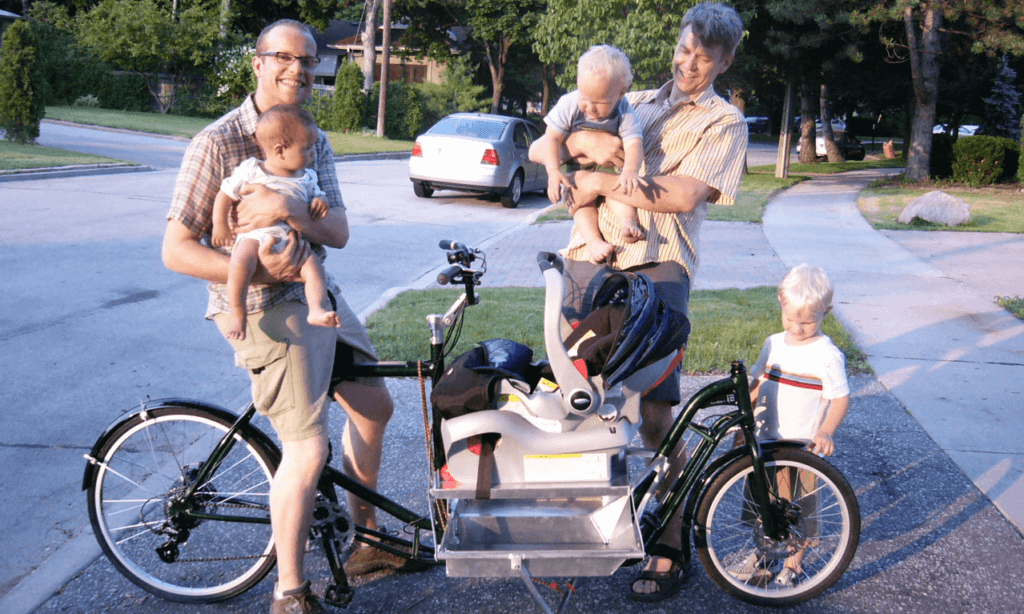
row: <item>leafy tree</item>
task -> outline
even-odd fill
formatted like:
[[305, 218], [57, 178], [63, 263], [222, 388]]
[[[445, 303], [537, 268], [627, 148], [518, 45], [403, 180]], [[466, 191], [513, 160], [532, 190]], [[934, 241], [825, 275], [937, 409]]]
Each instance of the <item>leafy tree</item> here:
[[346, 132], [361, 129], [362, 121], [366, 97], [362, 89], [363, 76], [360, 68], [356, 63], [346, 62], [338, 70], [332, 104], [331, 121], [331, 130]]
[[[198, 2], [178, 11], [177, 16], [154, 0], [105, 0], [77, 18], [77, 41], [81, 47], [93, 53], [112, 66], [142, 76], [155, 100], [161, 113], [166, 113], [174, 101], [175, 84], [186, 74], [208, 65], [212, 61], [219, 35], [219, 21], [217, 8]], [[161, 89], [162, 74], [170, 80], [170, 88]]]
[[542, 0], [466, 0], [465, 5], [470, 14], [466, 24], [471, 28], [473, 39], [482, 45], [492, 78], [492, 94], [491, 113], [497, 113], [500, 107], [504, 84], [506, 68], [512, 46], [517, 43], [532, 43], [534, 27], [544, 6]]
[[971, 50], [976, 53], [1010, 52], [1019, 55], [1024, 54], [1024, 36], [1021, 31], [1020, 16], [1024, 14], [1024, 0], [1007, 0], [996, 4], [989, 0], [884, 0], [854, 13], [853, 22], [866, 25], [900, 23], [904, 26], [901, 37], [883, 29], [882, 40], [892, 52], [905, 54], [911, 66], [914, 100], [906, 176], [917, 182], [928, 177], [932, 134], [939, 94], [939, 76], [940, 56], [943, 50], [943, 36], [966, 36], [972, 39]]
[[246, 96], [255, 91], [257, 82], [251, 63], [255, 53], [255, 38], [230, 35], [223, 41], [207, 74], [207, 81], [212, 91], [209, 102], [204, 110], [208, 114], [216, 116], [238, 106]]
[[620, 48], [630, 57], [634, 72], [635, 87], [656, 87], [671, 78], [671, 60], [678, 38], [682, 16], [697, 0], [670, 1], [666, 0], [549, 0], [547, 12], [541, 15], [536, 28], [534, 48], [541, 62], [563, 70], [556, 80], [559, 85], [567, 90], [576, 88], [576, 67], [579, 56], [594, 44], [609, 44]]
[[453, 56], [444, 68], [441, 84], [423, 83], [419, 85], [427, 101], [429, 118], [426, 123], [431, 124], [449, 114], [456, 112], [478, 112], [486, 110], [490, 105], [489, 101], [481, 98], [487, 87], [473, 84], [473, 75], [475, 68], [466, 56]]
[[37, 67], [35, 41], [27, 21], [17, 21], [5, 30], [0, 51], [4, 61], [0, 63], [0, 128], [4, 131], [8, 140], [23, 144], [34, 141], [39, 135], [39, 126], [44, 113], [44, 102], [41, 92], [42, 79]]
[[986, 135], [1011, 138], [1017, 140], [1021, 138], [1021, 133], [1018, 120], [1021, 115], [1021, 94], [1013, 84], [1017, 74], [1009, 65], [1005, 55], [1000, 61], [996, 78], [990, 97], [985, 99], [985, 107], [984, 120], [980, 130]]

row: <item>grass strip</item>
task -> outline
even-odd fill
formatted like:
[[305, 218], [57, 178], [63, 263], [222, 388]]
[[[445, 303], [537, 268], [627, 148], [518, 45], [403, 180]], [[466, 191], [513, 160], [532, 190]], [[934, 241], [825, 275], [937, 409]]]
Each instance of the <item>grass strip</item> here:
[[[46, 107], [46, 118], [83, 124], [131, 130], [150, 133], [191, 138], [214, 120], [208, 118], [188, 117], [155, 113], [118, 111], [106, 109], [55, 106]], [[360, 132], [343, 133], [326, 132], [336, 155], [375, 153], [401, 151], [411, 151], [413, 143], [409, 141], [394, 140], [376, 137], [372, 131], [364, 130]]]
[[[695, 291], [691, 296], [690, 313], [693, 329], [689, 340], [684, 368], [687, 373], [726, 373], [732, 360], [741, 359], [750, 367], [755, 363], [766, 337], [781, 330], [777, 291], [773, 286], [744, 290]], [[507, 338], [534, 348], [535, 361], [545, 357], [542, 316], [544, 289], [523, 287], [485, 289], [481, 293], [481, 305], [469, 308], [461, 337], [453, 352], [453, 357], [471, 348], [479, 341], [494, 338]], [[391, 360], [414, 360], [426, 358], [428, 354], [428, 340], [425, 318], [428, 313], [443, 313], [461, 292], [453, 288], [403, 292], [367, 320], [367, 328], [381, 358]], [[846, 355], [848, 371], [852, 374], [871, 373], [864, 354], [857, 349], [847, 330], [830, 314], [825, 321], [823, 330]]]
[[1018, 296], [997, 296], [996, 301], [998, 304], [1009, 311], [1018, 318], [1024, 320], [1024, 297]]
[[123, 161], [77, 152], [35, 145], [21, 145], [5, 141], [0, 141], [0, 170], [32, 169], [87, 164], [100, 164], [119, 163]]

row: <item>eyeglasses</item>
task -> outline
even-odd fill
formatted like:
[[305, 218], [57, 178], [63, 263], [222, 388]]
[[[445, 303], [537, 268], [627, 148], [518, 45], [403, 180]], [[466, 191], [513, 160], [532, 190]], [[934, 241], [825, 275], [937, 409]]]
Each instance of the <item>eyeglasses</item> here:
[[258, 55], [262, 56], [272, 56], [280, 64], [286, 66], [292, 65], [296, 60], [299, 61], [303, 68], [312, 69], [318, 66], [321, 61], [320, 58], [313, 56], [295, 56], [291, 54], [283, 52], [266, 52]]

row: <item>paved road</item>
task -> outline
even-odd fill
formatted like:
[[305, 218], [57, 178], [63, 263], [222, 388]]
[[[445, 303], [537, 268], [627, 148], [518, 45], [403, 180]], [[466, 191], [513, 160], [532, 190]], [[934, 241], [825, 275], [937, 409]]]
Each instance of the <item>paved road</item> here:
[[[160, 262], [160, 245], [176, 169], [129, 174], [0, 183], [0, 262], [5, 288], [0, 298], [0, 370], [3, 374], [0, 463], [20, 470], [0, 475], [0, 492], [8, 493], [0, 503], [0, 538], [6, 553], [0, 560], [0, 597], [40, 566], [67, 564], [80, 546], [89, 552], [91, 536], [78, 541], [88, 525], [79, 486], [85, 453], [103, 428], [120, 413], [147, 397], [192, 396], [234, 407], [249, 393], [245, 375], [234, 367], [229, 348], [203, 316], [207, 294], [204, 283], [168, 272]], [[547, 205], [544, 198], [531, 194], [517, 210], [503, 209], [498, 201], [446, 191], [427, 201], [414, 197], [402, 162], [343, 162], [338, 167], [353, 232], [349, 247], [332, 253], [325, 266], [347, 291], [346, 298], [358, 314], [391, 288], [406, 285], [445, 263], [436, 243], [443, 238], [478, 243], [512, 228]]]
[[177, 137], [159, 137], [155, 135], [112, 129], [87, 129], [74, 124], [44, 120], [40, 126], [40, 136], [37, 140], [38, 145], [60, 148], [143, 164], [160, 169], [176, 169], [180, 167], [182, 157], [188, 145], [188, 139]]

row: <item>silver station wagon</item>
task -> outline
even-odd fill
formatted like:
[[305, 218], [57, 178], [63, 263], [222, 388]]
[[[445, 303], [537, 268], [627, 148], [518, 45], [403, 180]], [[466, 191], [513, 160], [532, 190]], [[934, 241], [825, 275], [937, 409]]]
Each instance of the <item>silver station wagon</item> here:
[[428, 199], [435, 190], [448, 189], [500, 195], [501, 205], [509, 209], [517, 207], [524, 192], [547, 190], [547, 176], [544, 166], [530, 161], [528, 155], [530, 145], [541, 136], [540, 130], [533, 124], [523, 119], [497, 115], [474, 113], [457, 113], [444, 118], [416, 139], [409, 163], [409, 175], [416, 195]]

